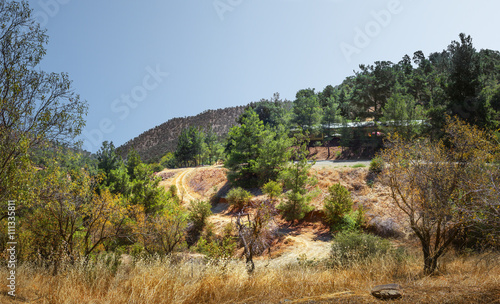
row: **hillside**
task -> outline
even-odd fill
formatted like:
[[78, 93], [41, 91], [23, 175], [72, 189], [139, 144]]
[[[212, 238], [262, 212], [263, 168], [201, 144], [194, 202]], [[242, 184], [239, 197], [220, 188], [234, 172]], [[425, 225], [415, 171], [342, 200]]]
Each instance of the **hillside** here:
[[145, 162], [152, 161], [158, 161], [162, 156], [168, 152], [173, 152], [176, 147], [178, 137], [183, 129], [192, 126], [204, 128], [212, 127], [218, 136], [222, 136], [228, 133], [229, 129], [236, 124], [236, 120], [244, 110], [246, 106], [239, 106], [213, 110], [207, 110], [195, 116], [180, 118], [173, 118], [162, 124], [145, 132], [121, 146], [118, 149], [120, 155], [125, 158], [131, 148], [134, 148]]

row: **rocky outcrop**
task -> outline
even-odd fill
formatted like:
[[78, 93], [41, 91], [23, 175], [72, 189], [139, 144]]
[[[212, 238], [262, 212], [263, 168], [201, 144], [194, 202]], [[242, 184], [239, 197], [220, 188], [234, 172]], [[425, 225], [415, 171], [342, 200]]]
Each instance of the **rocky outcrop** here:
[[371, 293], [373, 296], [379, 299], [386, 300], [393, 299], [397, 299], [402, 297], [403, 293], [402, 287], [398, 284], [387, 284], [385, 285], [379, 285], [372, 288]]

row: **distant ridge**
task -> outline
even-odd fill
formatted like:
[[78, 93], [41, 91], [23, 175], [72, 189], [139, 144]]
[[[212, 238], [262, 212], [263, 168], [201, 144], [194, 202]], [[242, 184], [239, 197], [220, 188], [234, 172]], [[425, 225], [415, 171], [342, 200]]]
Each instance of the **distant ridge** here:
[[117, 149], [119, 154], [125, 158], [130, 149], [134, 148], [139, 154], [144, 162], [157, 161], [168, 152], [175, 151], [178, 137], [182, 130], [190, 126], [205, 128], [212, 127], [219, 137], [220, 136], [227, 134], [230, 128], [236, 124], [236, 120], [243, 112], [246, 106], [237, 106], [214, 110], [207, 110], [195, 116], [180, 118], [173, 118], [162, 124], [145, 132], [133, 139], [128, 141]]

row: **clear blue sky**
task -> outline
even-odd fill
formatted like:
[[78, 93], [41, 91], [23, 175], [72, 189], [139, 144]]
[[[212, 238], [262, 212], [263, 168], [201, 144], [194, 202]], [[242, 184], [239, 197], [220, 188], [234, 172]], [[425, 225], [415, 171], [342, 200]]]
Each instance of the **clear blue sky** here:
[[362, 64], [370, 64], [378, 60], [398, 61], [405, 55], [421, 50], [426, 54], [444, 49], [463, 32], [472, 36], [476, 49], [500, 49], [499, 19], [500, 1], [494, 0], [465, 1], [415, 0], [164, 0], [143, 0], [28, 0], [36, 18], [48, 29], [50, 40], [41, 69], [50, 72], [67, 72], [73, 81], [74, 90], [89, 103], [89, 107], [84, 148], [96, 153], [102, 140], [111, 140], [118, 146], [171, 118], [195, 115], [205, 110], [240, 105], [270, 97], [277, 91], [284, 98], [292, 100], [298, 90], [310, 87], [320, 91], [326, 86], [339, 84]]

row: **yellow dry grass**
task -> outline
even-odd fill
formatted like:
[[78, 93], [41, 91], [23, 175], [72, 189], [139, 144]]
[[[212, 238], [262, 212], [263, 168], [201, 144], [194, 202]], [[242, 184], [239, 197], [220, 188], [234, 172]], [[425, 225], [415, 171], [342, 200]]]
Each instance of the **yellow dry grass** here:
[[[224, 265], [206, 265], [187, 260], [174, 265], [167, 260], [137, 261], [134, 265], [120, 266], [115, 273], [101, 261], [92, 267], [74, 266], [56, 276], [52, 276], [47, 270], [25, 265], [20, 267], [17, 274], [17, 299], [13, 299], [6, 295], [7, 287], [0, 286], [0, 303], [77, 303], [82, 304], [125, 303], [280, 303], [286, 299], [298, 303], [378, 303], [369, 293], [372, 286], [389, 283], [399, 283], [404, 289], [404, 297], [397, 303], [496, 303], [500, 297], [500, 270], [498, 259], [493, 261], [480, 256], [448, 258], [439, 276], [425, 277], [420, 274], [421, 264], [418, 259], [410, 259], [404, 262], [396, 263], [392, 260], [380, 260], [368, 265], [357, 265], [347, 269], [331, 269], [323, 267], [303, 267], [296, 265], [280, 267], [265, 267], [263, 263], [257, 264], [257, 268], [253, 275], [247, 274], [243, 262], [232, 261]], [[7, 277], [7, 270], [3, 268], [0, 272], [1, 277]]]

